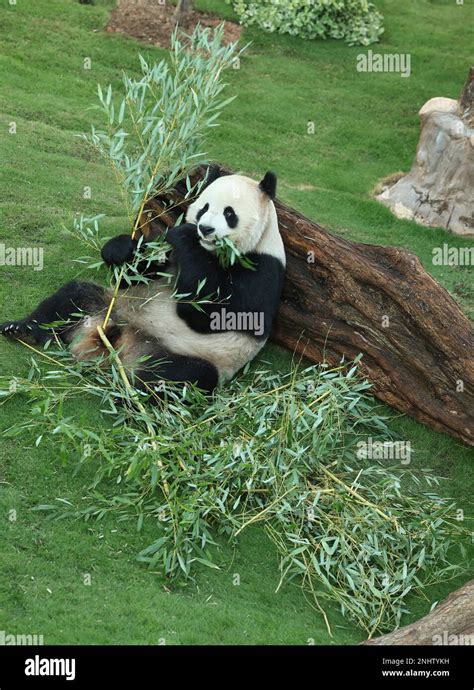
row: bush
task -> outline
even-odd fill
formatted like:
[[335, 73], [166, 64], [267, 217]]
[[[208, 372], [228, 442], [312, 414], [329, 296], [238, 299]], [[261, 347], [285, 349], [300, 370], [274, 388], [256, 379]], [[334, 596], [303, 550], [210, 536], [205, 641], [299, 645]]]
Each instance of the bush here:
[[233, 0], [233, 6], [239, 17], [241, 23], [246, 26], [256, 25], [269, 32], [286, 33], [306, 39], [325, 38], [343, 39], [350, 45], [368, 45], [377, 41], [383, 32], [382, 15], [375, 9], [374, 5], [366, 0], [259, 0], [255, 2], [248, 0]]

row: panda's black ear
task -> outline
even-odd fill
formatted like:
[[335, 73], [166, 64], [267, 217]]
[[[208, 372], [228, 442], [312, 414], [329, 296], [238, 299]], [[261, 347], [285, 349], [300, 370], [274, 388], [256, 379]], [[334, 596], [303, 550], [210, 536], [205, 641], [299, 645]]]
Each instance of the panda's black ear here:
[[207, 168], [205, 175], [205, 182], [204, 187], [208, 186], [217, 179], [225, 174], [217, 164], [210, 164]]
[[276, 175], [272, 172], [268, 170], [262, 180], [259, 184], [259, 188], [265, 193], [272, 199], [274, 199], [276, 195], [276, 191], [277, 179]]

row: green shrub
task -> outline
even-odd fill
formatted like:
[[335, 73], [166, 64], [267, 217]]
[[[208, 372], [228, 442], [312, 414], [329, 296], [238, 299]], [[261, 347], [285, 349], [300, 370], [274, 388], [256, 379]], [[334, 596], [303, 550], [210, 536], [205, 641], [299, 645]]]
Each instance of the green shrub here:
[[343, 39], [350, 45], [368, 45], [377, 41], [383, 32], [382, 15], [375, 9], [374, 5], [366, 0], [259, 0], [255, 2], [248, 0], [232, 0], [233, 8], [239, 16], [240, 21], [244, 26], [256, 25], [269, 32], [286, 33], [306, 39], [326, 38]]

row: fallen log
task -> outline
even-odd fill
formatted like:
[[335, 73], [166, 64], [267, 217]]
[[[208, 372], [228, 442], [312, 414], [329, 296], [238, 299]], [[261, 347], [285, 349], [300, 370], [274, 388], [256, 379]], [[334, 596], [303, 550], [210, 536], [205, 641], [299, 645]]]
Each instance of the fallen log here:
[[[287, 255], [287, 270], [281, 304], [271, 337], [274, 342], [298, 353], [303, 353], [313, 362], [325, 361], [333, 365], [363, 353], [360, 371], [372, 384], [374, 394], [392, 407], [439, 431], [444, 432], [469, 444], [474, 445], [474, 328], [454, 300], [425, 270], [416, 256], [402, 249], [351, 242], [329, 232], [278, 200], [276, 208]], [[174, 224], [187, 205], [183, 200], [187, 188], [181, 181], [167, 198], [157, 197], [149, 202], [140, 221], [144, 234], [154, 236]], [[205, 169], [200, 169], [196, 177], [202, 177]]]
[[474, 645], [474, 579], [452, 593], [432, 611], [421, 619], [388, 634], [365, 641], [361, 645]]

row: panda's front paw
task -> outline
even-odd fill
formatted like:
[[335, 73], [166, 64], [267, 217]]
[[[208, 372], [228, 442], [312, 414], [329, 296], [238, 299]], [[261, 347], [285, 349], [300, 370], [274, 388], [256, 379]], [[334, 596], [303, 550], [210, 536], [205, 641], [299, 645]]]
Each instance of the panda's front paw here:
[[113, 238], [105, 244], [101, 251], [102, 258], [106, 264], [110, 266], [120, 265], [132, 261], [138, 243], [129, 234], [125, 234]]

